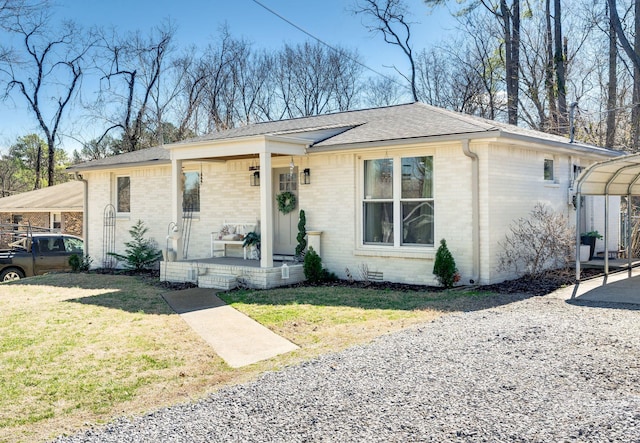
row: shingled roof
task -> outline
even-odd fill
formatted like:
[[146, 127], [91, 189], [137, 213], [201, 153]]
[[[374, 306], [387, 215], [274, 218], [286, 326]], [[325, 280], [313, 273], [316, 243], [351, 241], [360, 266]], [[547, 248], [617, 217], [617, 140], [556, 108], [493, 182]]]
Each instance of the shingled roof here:
[[[167, 146], [175, 147], [208, 141], [215, 142], [260, 136], [289, 136], [307, 139], [311, 149], [315, 148], [338, 149], [367, 143], [421, 139], [432, 137], [449, 136], [471, 137], [502, 136], [528, 139], [533, 142], [537, 141], [580, 151], [612, 156], [619, 155], [615, 152], [607, 149], [580, 143], [571, 143], [567, 138], [472, 116], [443, 109], [417, 102], [415, 103], [368, 109], [350, 111], [284, 120], [257, 123], [209, 134], [175, 143]], [[111, 165], [125, 166], [129, 164], [169, 162], [169, 152], [161, 146], [72, 166], [69, 170], [81, 170], [86, 168], [103, 167]]]

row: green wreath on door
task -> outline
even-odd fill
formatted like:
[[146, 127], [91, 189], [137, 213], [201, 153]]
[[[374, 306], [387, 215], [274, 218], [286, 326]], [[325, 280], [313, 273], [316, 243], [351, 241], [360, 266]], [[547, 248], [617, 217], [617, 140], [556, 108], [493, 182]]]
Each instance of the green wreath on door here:
[[278, 208], [281, 213], [287, 214], [294, 210], [297, 202], [296, 195], [289, 191], [285, 191], [277, 195]]

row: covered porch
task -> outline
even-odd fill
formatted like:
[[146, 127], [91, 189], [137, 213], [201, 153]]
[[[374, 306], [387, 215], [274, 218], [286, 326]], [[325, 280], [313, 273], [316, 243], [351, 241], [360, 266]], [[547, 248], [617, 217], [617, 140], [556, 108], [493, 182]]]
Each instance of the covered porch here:
[[[298, 174], [303, 160], [307, 157], [309, 144], [313, 142], [308, 136], [304, 138], [289, 134], [285, 136], [264, 135], [221, 140], [211, 140], [173, 145], [169, 147], [171, 162], [171, 210], [172, 224], [185, 231], [181, 225], [185, 223], [183, 208], [183, 186], [182, 179], [183, 167], [197, 163], [217, 164], [216, 178], [218, 185], [204, 189], [209, 208], [199, 215], [199, 224], [210, 229], [210, 237], [202, 238], [202, 230], [197, 238], [187, 238], [180, 236], [172, 237], [170, 247], [180, 259], [161, 263], [161, 280], [194, 283], [201, 287], [228, 289], [239, 287], [270, 288], [298, 283], [304, 280], [302, 264], [291, 260], [295, 251], [299, 205], [287, 215], [290, 219], [283, 235], [282, 216], [276, 203], [277, 193], [291, 190], [298, 194]], [[214, 231], [231, 224], [243, 225], [243, 235], [256, 231], [260, 236], [260, 258], [256, 260], [244, 259], [238, 255], [218, 257], [214, 250], [224, 243], [223, 239], [214, 241]], [[211, 242], [211, 253], [196, 258], [189, 252], [189, 242]], [[242, 250], [242, 239], [235, 238], [227, 242], [233, 251]], [[246, 192], [236, 184], [242, 168], [246, 173]], [[282, 171], [291, 172], [285, 189], [278, 179]], [[235, 188], [225, 177], [235, 176]], [[221, 198], [231, 193], [238, 196], [231, 200]], [[281, 247], [285, 236], [289, 239], [286, 248]], [[248, 217], [247, 207], [252, 208]], [[222, 254], [227, 256], [227, 251], [223, 249]]]

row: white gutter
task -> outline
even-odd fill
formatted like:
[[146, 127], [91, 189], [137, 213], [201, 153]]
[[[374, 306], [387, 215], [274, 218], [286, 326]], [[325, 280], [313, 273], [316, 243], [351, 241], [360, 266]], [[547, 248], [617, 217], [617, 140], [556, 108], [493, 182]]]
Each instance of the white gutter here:
[[480, 277], [480, 250], [479, 215], [479, 159], [477, 154], [471, 151], [469, 145], [470, 140], [465, 138], [462, 142], [462, 149], [464, 154], [472, 160], [471, 168], [472, 168], [472, 223], [472, 237], [473, 259], [473, 268], [471, 277], [468, 282], [471, 284], [478, 284]]

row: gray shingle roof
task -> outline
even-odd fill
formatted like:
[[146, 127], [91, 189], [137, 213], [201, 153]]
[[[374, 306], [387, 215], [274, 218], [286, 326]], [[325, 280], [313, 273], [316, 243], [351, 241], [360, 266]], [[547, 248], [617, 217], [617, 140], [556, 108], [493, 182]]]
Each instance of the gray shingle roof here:
[[[355, 144], [424, 138], [442, 136], [479, 136], [499, 133], [505, 136], [524, 137], [534, 141], [565, 145], [566, 148], [611, 156], [616, 156], [616, 152], [594, 146], [578, 143], [569, 144], [569, 139], [562, 137], [442, 109], [421, 103], [413, 103], [386, 107], [350, 111], [277, 121], [258, 123], [209, 134], [176, 143], [170, 146], [178, 146], [211, 141], [219, 141], [258, 136], [277, 135], [299, 136], [308, 139], [311, 147], [346, 147]], [[122, 166], [133, 163], [154, 162], [169, 162], [169, 152], [161, 147], [157, 147], [73, 166], [70, 170], [81, 170], [87, 167], [104, 167], [110, 165]]]
[[13, 195], [8, 197], [0, 198], [0, 212], [12, 212], [67, 211], [78, 212], [83, 210], [83, 202], [84, 184], [80, 181], [75, 180], [57, 185]]

